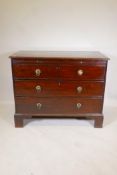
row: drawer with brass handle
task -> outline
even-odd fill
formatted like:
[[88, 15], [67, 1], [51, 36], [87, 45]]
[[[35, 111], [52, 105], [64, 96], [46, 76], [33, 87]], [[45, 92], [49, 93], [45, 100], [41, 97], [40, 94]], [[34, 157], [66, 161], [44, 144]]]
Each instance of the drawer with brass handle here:
[[84, 97], [89, 96], [89, 97], [94, 96], [103, 96], [104, 92], [104, 82], [102, 81], [97, 81], [93, 82], [87, 81], [80, 82], [74, 81], [64, 81], [46, 80], [21, 80], [19, 81], [15, 81], [14, 83], [15, 91], [15, 95], [18, 96], [36, 96], [41, 97], [58, 96], [80, 96]]
[[[18, 64], [20, 65], [14, 64], [13, 69], [14, 78], [33, 78], [38, 79], [43, 78], [48, 79], [48, 78], [52, 79], [59, 78], [65, 79], [69, 79], [90, 80], [103, 80], [105, 75], [105, 67], [103, 66], [87, 66], [89, 67], [83, 66], [79, 66], [81, 67], [75, 66], [60, 66], [59, 70], [58, 68], [57, 70], [57, 65], [42, 65], [42, 64], [38, 66], [39, 65], [28, 65]], [[96, 75], [95, 73], [96, 71]]]
[[102, 105], [103, 101], [102, 98], [97, 98], [99, 99], [93, 98], [95, 99], [83, 98], [85, 99], [79, 98], [72, 98], [74, 97], [69, 98], [65, 97], [67, 98], [60, 97], [62, 98], [57, 98], [53, 97], [49, 98], [28, 98], [30, 97], [25, 98], [21, 97], [17, 97], [16, 100], [16, 104], [17, 106], [16, 111], [17, 113], [22, 112], [28, 114], [26, 113], [33, 114], [37, 114], [37, 113], [45, 115], [50, 114], [70, 114], [87, 113], [100, 113], [102, 109]]

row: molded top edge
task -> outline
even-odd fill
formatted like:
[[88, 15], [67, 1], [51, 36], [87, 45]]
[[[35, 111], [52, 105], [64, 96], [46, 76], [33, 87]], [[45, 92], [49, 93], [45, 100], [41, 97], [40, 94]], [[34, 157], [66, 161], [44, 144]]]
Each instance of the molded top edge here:
[[105, 56], [101, 53], [97, 51], [35, 51], [31, 50], [27, 51], [26, 50], [24, 51], [19, 51], [8, 57], [11, 58], [33, 58], [48, 59], [46, 58], [53, 59], [66, 59], [64, 58], [69, 59], [88, 59], [103, 60], [109, 60], [109, 58]]

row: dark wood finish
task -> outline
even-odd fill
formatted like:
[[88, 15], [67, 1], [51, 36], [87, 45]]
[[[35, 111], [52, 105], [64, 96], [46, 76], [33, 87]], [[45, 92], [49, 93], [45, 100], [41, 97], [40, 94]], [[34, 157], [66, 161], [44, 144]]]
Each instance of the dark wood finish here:
[[[84, 117], [94, 119], [94, 126], [99, 128], [102, 127], [103, 121], [103, 106], [106, 75], [107, 64], [108, 58], [98, 52], [71, 52], [59, 51], [49, 52], [39, 51], [41, 52], [33, 51], [21, 51], [9, 57], [12, 59], [12, 69], [14, 90], [15, 104], [15, 113], [14, 117], [15, 119], [15, 127], [23, 127], [23, 120], [26, 118], [39, 117], [49, 118], [54, 117], [58, 118], [62, 117], [77, 118]], [[38, 76], [36, 72], [37, 68], [40, 72]], [[80, 75], [79, 71], [80, 69]]]
[[14, 64], [19, 64], [28, 65], [26, 64], [31, 65], [43, 65], [44, 62], [44, 65], [53, 65], [51, 64], [57, 65], [58, 68], [61, 65], [65, 65], [63, 66], [69, 65], [69, 66], [73, 65], [74, 67], [74, 65], [81, 66], [93, 66], [91, 65], [100, 66], [106, 66], [107, 62], [107, 60], [95, 59], [89, 58], [91, 59], [87, 58], [83, 59], [79, 58], [78, 59], [74, 58], [76, 59], [68, 58], [70, 59], [64, 58], [65, 59], [61, 58], [45, 58], [47, 59], [43, 58], [27, 58], [23, 57], [25, 58], [21, 57], [23, 58], [15, 57], [17, 58], [12, 58], [13, 65]]
[[[89, 81], [72, 81], [64, 80], [66, 81], [60, 80], [19, 80], [17, 81], [18, 80], [14, 81], [15, 93], [16, 96], [36, 97], [43, 97], [60, 96], [78, 96], [82, 97], [91, 96], [102, 96], [104, 92], [104, 82], [102, 81], [97, 81], [93, 82]], [[82, 91], [80, 92], [79, 93], [77, 89], [78, 87], [82, 87]], [[36, 90], [36, 87], [39, 86], [42, 88], [40, 90]]]
[[[102, 111], [102, 103], [103, 103], [102, 99], [98, 98], [94, 99], [89, 98], [66, 98], [62, 97], [58, 98], [57, 97], [51, 98], [30, 98], [22, 97], [18, 98], [17, 96], [16, 101], [16, 113], [31, 114], [44, 114], [49, 115], [54, 114], [54, 115], [58, 114], [62, 115], [63, 114], [78, 114], [83, 113], [81, 114], [90, 113], [101, 113]], [[80, 109], [77, 108], [77, 103], [79, 103], [82, 105]], [[41, 108], [38, 108], [37, 105], [39, 103], [42, 105]]]
[[[56, 78], [76, 80], [103, 80], [105, 75], [105, 66], [78, 66], [76, 65], [72, 66], [66, 65], [68, 66], [58, 66], [55, 64], [47, 65], [39, 64], [35, 65], [26, 64], [28, 65], [20, 64], [14, 64], [13, 69], [14, 78], [27, 79], [25, 78], [36, 79], [56, 79]], [[35, 74], [36, 69], [39, 69], [41, 72], [39, 76], [36, 76], [36, 72]], [[78, 75], [78, 70], [83, 70], [83, 75]]]
[[24, 120], [23, 116], [19, 116], [16, 114], [14, 115], [15, 127], [18, 128], [23, 127], [23, 118]]
[[[60, 74], [60, 78], [61, 76], [64, 80], [64, 78], [75, 80], [73, 79], [80, 80], [103, 80], [105, 75], [105, 67], [103, 66], [87, 66], [89, 65], [85, 66], [77, 66], [73, 65], [75, 66], [61, 66]], [[82, 75], [78, 75], [77, 71], [79, 70], [83, 70], [83, 74]]]
[[[55, 78], [59, 77], [59, 73], [57, 65], [32, 65], [27, 64], [27, 65], [20, 64], [16, 65], [18, 64], [14, 64], [13, 69], [13, 73], [15, 78], [22, 78], [27, 79], [25, 78], [36, 79], [51, 78], [53, 78], [53, 74]], [[40, 69], [41, 71], [40, 76], [36, 76], [36, 72], [35, 74], [36, 69]]]
[[97, 128], [102, 128], [103, 126], [103, 115], [99, 116], [95, 116], [94, 121], [94, 127]]

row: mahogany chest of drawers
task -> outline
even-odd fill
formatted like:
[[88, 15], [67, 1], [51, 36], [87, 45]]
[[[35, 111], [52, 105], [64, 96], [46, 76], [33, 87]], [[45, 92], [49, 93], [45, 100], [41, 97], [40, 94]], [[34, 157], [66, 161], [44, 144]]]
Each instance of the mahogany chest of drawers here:
[[83, 117], [95, 120], [94, 121], [94, 127], [102, 127], [103, 121], [103, 110], [104, 94], [106, 78], [106, 74], [108, 58], [98, 52], [87, 52], [75, 51], [71, 52], [61, 51], [20, 51], [10, 56], [12, 65], [13, 84], [14, 88], [15, 109], [15, 113], [14, 117], [15, 121], [15, 127], [23, 127], [23, 119], [35, 117], [44, 118], [44, 117], [49, 118], [55, 117], [56, 118], [81, 118]]

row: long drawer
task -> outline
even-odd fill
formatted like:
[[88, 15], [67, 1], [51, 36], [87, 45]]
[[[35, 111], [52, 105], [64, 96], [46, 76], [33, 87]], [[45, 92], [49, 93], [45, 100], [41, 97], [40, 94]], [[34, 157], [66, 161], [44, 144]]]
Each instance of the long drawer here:
[[100, 113], [102, 112], [103, 100], [102, 98], [92, 98], [94, 99], [86, 98], [72, 98], [65, 97], [67, 98], [62, 97], [56, 98], [33, 98], [17, 97], [16, 99], [15, 97], [16, 105], [16, 111], [17, 113], [30, 114], [46, 115], [57, 114], [61, 115], [63, 114], [70, 115], [75, 114], [96, 113]]
[[105, 65], [89, 65], [85, 66], [79, 65], [74, 65], [70, 66], [70, 65], [65, 66], [53, 64], [46, 65], [44, 64], [33, 64], [35, 65], [27, 64], [13, 64], [13, 70], [14, 78], [27, 79], [25, 78], [36, 79], [53, 79], [60, 78], [64, 79], [81, 80], [103, 80], [105, 76], [105, 69], [106, 71]]
[[14, 85], [15, 95], [18, 96], [26, 96], [42, 97], [59, 96], [80, 96], [84, 97], [89, 96], [103, 96], [104, 92], [104, 82], [102, 81], [97, 81], [93, 82], [89, 81], [67, 81], [45, 80], [16, 80], [18, 81], [14, 81]]

